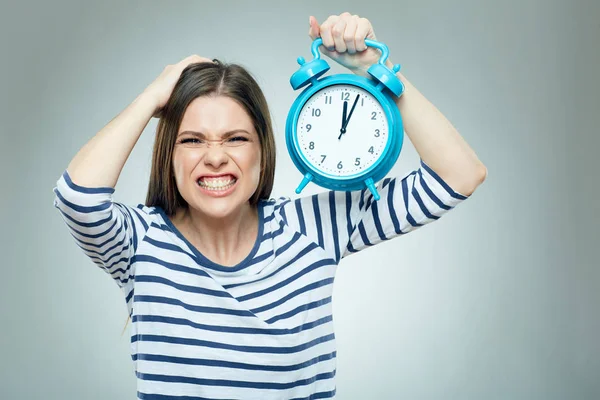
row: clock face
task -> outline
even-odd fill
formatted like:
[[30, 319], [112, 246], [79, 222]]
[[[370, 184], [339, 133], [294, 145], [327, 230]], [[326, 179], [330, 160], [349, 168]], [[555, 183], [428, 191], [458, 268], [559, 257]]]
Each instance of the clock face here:
[[340, 84], [326, 87], [313, 94], [300, 111], [297, 124], [297, 135], [300, 151], [315, 168], [325, 173], [339, 177], [359, 174], [374, 164], [380, 157], [387, 144], [389, 138], [388, 129], [388, 122], [385, 112], [375, 97], [367, 91], [354, 85]]

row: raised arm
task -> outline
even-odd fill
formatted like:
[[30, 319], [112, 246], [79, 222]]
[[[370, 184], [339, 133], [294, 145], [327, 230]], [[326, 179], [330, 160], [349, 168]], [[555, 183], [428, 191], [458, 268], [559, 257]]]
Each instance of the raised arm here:
[[140, 204], [135, 208], [113, 201], [114, 188], [124, 165], [139, 137], [152, 116], [159, 116], [183, 70], [191, 63], [211, 61], [198, 56], [191, 56], [177, 64], [167, 66], [159, 77], [150, 85], [124, 110], [93, 137], [76, 155], [58, 180], [53, 190], [55, 194], [54, 205], [59, 211], [75, 242], [92, 261], [110, 275], [124, 291], [131, 313], [132, 278], [135, 274], [135, 265], [133, 261], [138, 245], [143, 239], [154, 218], [151, 208]]
[[478, 158], [473, 150], [467, 143], [444, 115], [413, 86], [399, 71], [397, 75], [405, 85], [405, 92], [396, 102], [403, 117], [405, 131], [423, 161], [433, 169], [454, 190], [467, 196], [471, 195], [487, 176], [487, 169]]
[[162, 108], [166, 104], [181, 73], [189, 64], [201, 62], [211, 62], [211, 60], [193, 54], [176, 64], [167, 66], [155, 81], [150, 84], [130, 105], [114, 118], [87, 143], [80, 150], [68, 165], [67, 170], [73, 182], [79, 185], [89, 187], [115, 187], [123, 167], [133, 148], [150, 119], [154, 116], [159, 116]]
[[[454, 190], [467, 196], [473, 193], [477, 186], [483, 182], [487, 175], [487, 169], [466, 142], [443, 114], [416, 89], [399, 71], [397, 75], [405, 85], [405, 92], [396, 102], [403, 119], [404, 129], [423, 161], [434, 171]], [[378, 50], [365, 46], [365, 39], [377, 40], [369, 19], [346, 13], [330, 16], [321, 26], [311, 15], [309, 33], [312, 40], [321, 37], [323, 41], [323, 53], [358, 75], [369, 77], [367, 69], [379, 60], [380, 54]], [[386, 65], [391, 69], [393, 65], [388, 58]]]

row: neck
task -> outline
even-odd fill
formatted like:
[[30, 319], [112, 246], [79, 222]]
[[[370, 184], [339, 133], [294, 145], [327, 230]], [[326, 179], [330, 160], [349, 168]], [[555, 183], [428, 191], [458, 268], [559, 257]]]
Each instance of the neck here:
[[195, 209], [189, 207], [176, 214], [173, 222], [184, 235], [205, 257], [219, 264], [232, 266], [240, 262], [247, 256], [254, 245], [258, 229], [258, 207], [251, 207], [248, 201], [240, 208], [223, 218], [213, 218]]

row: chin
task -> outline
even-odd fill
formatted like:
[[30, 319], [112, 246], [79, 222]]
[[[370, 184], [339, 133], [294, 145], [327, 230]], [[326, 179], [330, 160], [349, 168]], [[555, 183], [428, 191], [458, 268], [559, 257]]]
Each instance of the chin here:
[[208, 216], [215, 218], [222, 218], [226, 217], [248, 203], [250, 194], [247, 199], [243, 201], [243, 197], [234, 194], [223, 197], [212, 197], [201, 194], [197, 194], [192, 197], [193, 202], [187, 202], [197, 210]]

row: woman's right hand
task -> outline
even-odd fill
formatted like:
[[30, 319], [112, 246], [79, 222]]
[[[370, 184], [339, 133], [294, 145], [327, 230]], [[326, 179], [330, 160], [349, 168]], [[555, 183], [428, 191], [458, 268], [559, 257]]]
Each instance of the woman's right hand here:
[[190, 64], [205, 62], [213, 62], [213, 60], [196, 55], [192, 55], [175, 64], [167, 65], [162, 72], [144, 91], [155, 99], [157, 106], [153, 115], [156, 118], [160, 118], [163, 109], [171, 95], [173, 90], [183, 71]]

